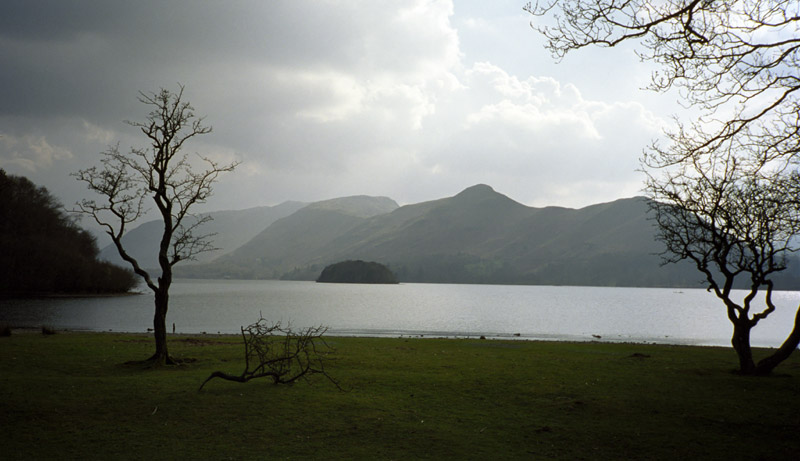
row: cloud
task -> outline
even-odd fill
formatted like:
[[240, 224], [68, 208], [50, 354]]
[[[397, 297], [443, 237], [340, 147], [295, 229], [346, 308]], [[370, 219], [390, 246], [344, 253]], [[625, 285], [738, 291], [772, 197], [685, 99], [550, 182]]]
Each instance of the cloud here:
[[6, 168], [10, 166], [16, 166], [27, 172], [33, 172], [51, 167], [56, 161], [74, 158], [72, 153], [68, 148], [52, 145], [43, 135], [25, 135], [20, 137], [3, 134], [0, 138], [0, 145], [4, 146], [0, 152], [0, 166]]
[[[394, 1], [191, 2], [147, 0], [120, 3], [100, 1], [9, 2], [11, 15], [0, 15], [0, 55], [4, 55], [4, 70], [0, 75], [0, 127], [0, 161], [10, 169], [37, 172], [36, 179], [63, 195], [75, 194], [67, 174], [96, 163], [106, 146], [119, 142], [122, 150], [147, 142], [123, 120], [142, 120], [149, 110], [137, 101], [137, 92], [186, 85], [186, 97], [214, 130], [186, 148], [222, 161], [242, 160], [237, 172], [221, 177], [211, 208], [238, 208], [274, 203], [288, 199], [309, 201], [351, 194], [388, 195], [404, 203], [440, 198], [477, 183], [487, 183], [525, 203], [576, 206], [638, 193], [636, 169], [640, 149], [660, 133], [664, 119], [622, 92], [605, 94], [586, 89], [601, 87], [600, 73], [579, 67], [554, 67], [529, 27], [517, 1], [481, 3], [418, 0]], [[591, 67], [623, 65], [614, 60], [592, 59]], [[618, 68], [618, 75], [629, 75], [628, 69]]]
[[[586, 100], [574, 85], [560, 83], [550, 78], [534, 77], [520, 79], [489, 63], [477, 63], [464, 73], [465, 88], [458, 96], [459, 103], [448, 111], [437, 110], [437, 122], [445, 135], [435, 143], [426, 142], [420, 147], [425, 149], [425, 163], [439, 176], [473, 178], [477, 182], [489, 182], [500, 177], [511, 195], [528, 203], [542, 205], [557, 203], [578, 204], [588, 196], [618, 198], [621, 191], [628, 195], [638, 193], [635, 169], [641, 148], [659, 134], [664, 122], [636, 102], [609, 102]], [[620, 186], [616, 197], [609, 194], [612, 183]]]

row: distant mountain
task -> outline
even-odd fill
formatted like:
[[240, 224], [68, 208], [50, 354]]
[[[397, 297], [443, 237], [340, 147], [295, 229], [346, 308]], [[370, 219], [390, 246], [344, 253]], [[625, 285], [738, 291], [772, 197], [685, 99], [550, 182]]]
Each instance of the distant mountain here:
[[[240, 247], [261, 231], [277, 220], [290, 215], [307, 205], [300, 202], [288, 201], [275, 206], [258, 207], [241, 210], [228, 210], [209, 213], [213, 220], [205, 224], [199, 229], [199, 233], [206, 234], [214, 233], [212, 240], [214, 245], [218, 250], [198, 255], [197, 261], [188, 261], [184, 264], [192, 264], [210, 261], [219, 256]], [[142, 267], [149, 268], [158, 268], [157, 256], [158, 246], [163, 228], [163, 223], [157, 220], [144, 223], [128, 232], [123, 237], [123, 247], [137, 259]], [[103, 248], [100, 253], [100, 258], [127, 268], [127, 263], [120, 258], [116, 249], [113, 244]]]
[[[182, 276], [217, 278], [238, 278], [275, 279], [280, 278], [288, 272], [313, 264], [322, 264], [317, 255], [329, 253], [334, 240], [376, 216], [384, 215], [398, 209], [397, 203], [385, 197], [354, 196], [313, 203], [288, 216], [276, 221], [241, 247], [226, 255], [220, 257], [210, 264], [180, 268], [177, 273]], [[318, 270], [312, 277], [303, 277], [313, 281], [319, 274]], [[320, 269], [329, 263], [340, 261], [325, 260]]]
[[576, 209], [555, 207], [532, 208], [519, 203], [485, 185], [476, 185], [452, 197], [400, 207], [386, 198], [352, 197], [315, 203], [273, 223], [240, 248], [207, 264], [185, 267], [178, 272], [183, 276], [275, 279], [279, 278], [315, 280], [326, 265], [343, 260], [369, 260], [388, 265], [401, 282], [422, 282], [626, 286], [698, 286], [699, 274], [687, 264], [661, 266], [658, 254], [662, 248], [655, 238], [655, 227], [647, 217], [647, 198], [632, 198]]

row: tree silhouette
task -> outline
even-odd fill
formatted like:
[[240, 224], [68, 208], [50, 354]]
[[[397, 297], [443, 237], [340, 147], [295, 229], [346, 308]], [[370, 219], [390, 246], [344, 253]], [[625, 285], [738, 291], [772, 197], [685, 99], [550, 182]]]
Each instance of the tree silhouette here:
[[[148, 360], [156, 364], [174, 363], [168, 352], [166, 338], [166, 319], [169, 303], [169, 292], [173, 277], [173, 266], [184, 260], [190, 260], [200, 253], [213, 250], [210, 234], [198, 234], [198, 228], [212, 218], [206, 214], [199, 218], [189, 212], [192, 207], [207, 200], [212, 193], [212, 185], [220, 173], [234, 170], [237, 163], [221, 165], [203, 156], [199, 160], [205, 168], [198, 172], [193, 167], [188, 156], [182, 152], [185, 143], [196, 136], [211, 133], [211, 127], [203, 125], [203, 118], [197, 118], [190, 103], [183, 101], [184, 86], [180, 86], [178, 91], [174, 93], [162, 88], [158, 93], [140, 93], [139, 101], [152, 109], [143, 122], [126, 122], [141, 131], [151, 144], [145, 148], [132, 148], [126, 153], [121, 152], [117, 144], [102, 153], [101, 167], [94, 167], [76, 172], [77, 179], [86, 183], [88, 188], [103, 197], [103, 201], [83, 200], [78, 204], [79, 211], [93, 217], [97, 223], [104, 227], [121, 256], [144, 281], [154, 294], [155, 310], [154, 320], [155, 352]], [[122, 238], [128, 227], [147, 213], [144, 204], [146, 198], [152, 199], [163, 223], [158, 252], [160, 275], [155, 279], [123, 247]]]
[[[755, 362], [750, 344], [751, 330], [777, 308], [772, 299], [775, 288], [775, 276], [787, 268], [787, 255], [800, 249], [795, 238], [800, 232], [800, 210], [798, 204], [800, 182], [797, 177], [789, 178], [779, 175], [769, 178], [755, 176], [738, 166], [733, 156], [725, 158], [715, 158], [716, 165], [692, 163], [692, 167], [658, 176], [648, 175], [647, 192], [654, 200], [650, 202], [658, 227], [658, 238], [666, 244], [664, 262], [691, 261], [704, 276], [709, 288], [724, 303], [728, 317], [733, 325], [732, 344], [739, 358], [739, 371], [744, 374], [767, 375], [800, 345], [800, 308], [796, 316], [793, 329], [781, 346], [759, 361]], [[743, 279], [747, 288], [739, 301], [732, 288]], [[763, 306], [755, 301], [762, 292], [764, 297]]]
[[[687, 0], [646, 1], [584, 0], [553, 0], [526, 5], [525, 9], [535, 16], [548, 16], [554, 25], [533, 26], [547, 38], [547, 48], [559, 59], [572, 51], [591, 46], [612, 47], [625, 42], [636, 42], [639, 58], [661, 66], [651, 79], [650, 89], [663, 92], [676, 87], [687, 104], [699, 110], [702, 115], [689, 123], [678, 121], [675, 129], [667, 133], [668, 145], [652, 144], [640, 160], [647, 177], [646, 190], [652, 200], [661, 240], [666, 244], [665, 261], [692, 260], [712, 290], [724, 303], [734, 328], [732, 344], [739, 357], [740, 371], [746, 374], [768, 374], [797, 347], [800, 342], [800, 307], [791, 333], [776, 352], [755, 364], [750, 346], [750, 329], [776, 309], [772, 299], [775, 274], [785, 269], [787, 254], [798, 250], [800, 179], [797, 172], [800, 148], [800, 19], [796, 1], [754, 0], [726, 1]], [[742, 301], [734, 301], [731, 289], [739, 279], [745, 279], [749, 288]], [[759, 293], [765, 295], [762, 309], [753, 303]]]

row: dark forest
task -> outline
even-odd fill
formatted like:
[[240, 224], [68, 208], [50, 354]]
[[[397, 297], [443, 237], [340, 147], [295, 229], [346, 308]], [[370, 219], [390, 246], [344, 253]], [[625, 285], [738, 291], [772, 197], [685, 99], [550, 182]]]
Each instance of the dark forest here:
[[64, 211], [62, 204], [43, 187], [38, 187], [27, 178], [6, 174], [5, 170], [0, 170], [0, 250], [0, 296], [21, 296], [63, 294], [91, 294], [122, 293], [131, 290], [137, 282], [132, 272], [98, 259], [99, 252], [94, 236], [77, 225], [73, 218]]

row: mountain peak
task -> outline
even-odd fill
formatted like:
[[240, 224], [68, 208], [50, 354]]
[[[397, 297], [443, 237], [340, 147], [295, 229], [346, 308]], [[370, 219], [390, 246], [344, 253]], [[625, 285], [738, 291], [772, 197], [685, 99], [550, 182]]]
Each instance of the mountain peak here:
[[465, 189], [457, 195], [458, 197], [463, 196], [472, 196], [493, 194], [497, 192], [490, 186], [485, 184], [478, 184], [473, 186], [472, 186]]
[[477, 204], [491, 202], [498, 206], [512, 205], [527, 208], [526, 206], [517, 202], [505, 195], [496, 191], [491, 187], [485, 184], [477, 184], [462, 191], [453, 198], [455, 203], [462, 203]]

